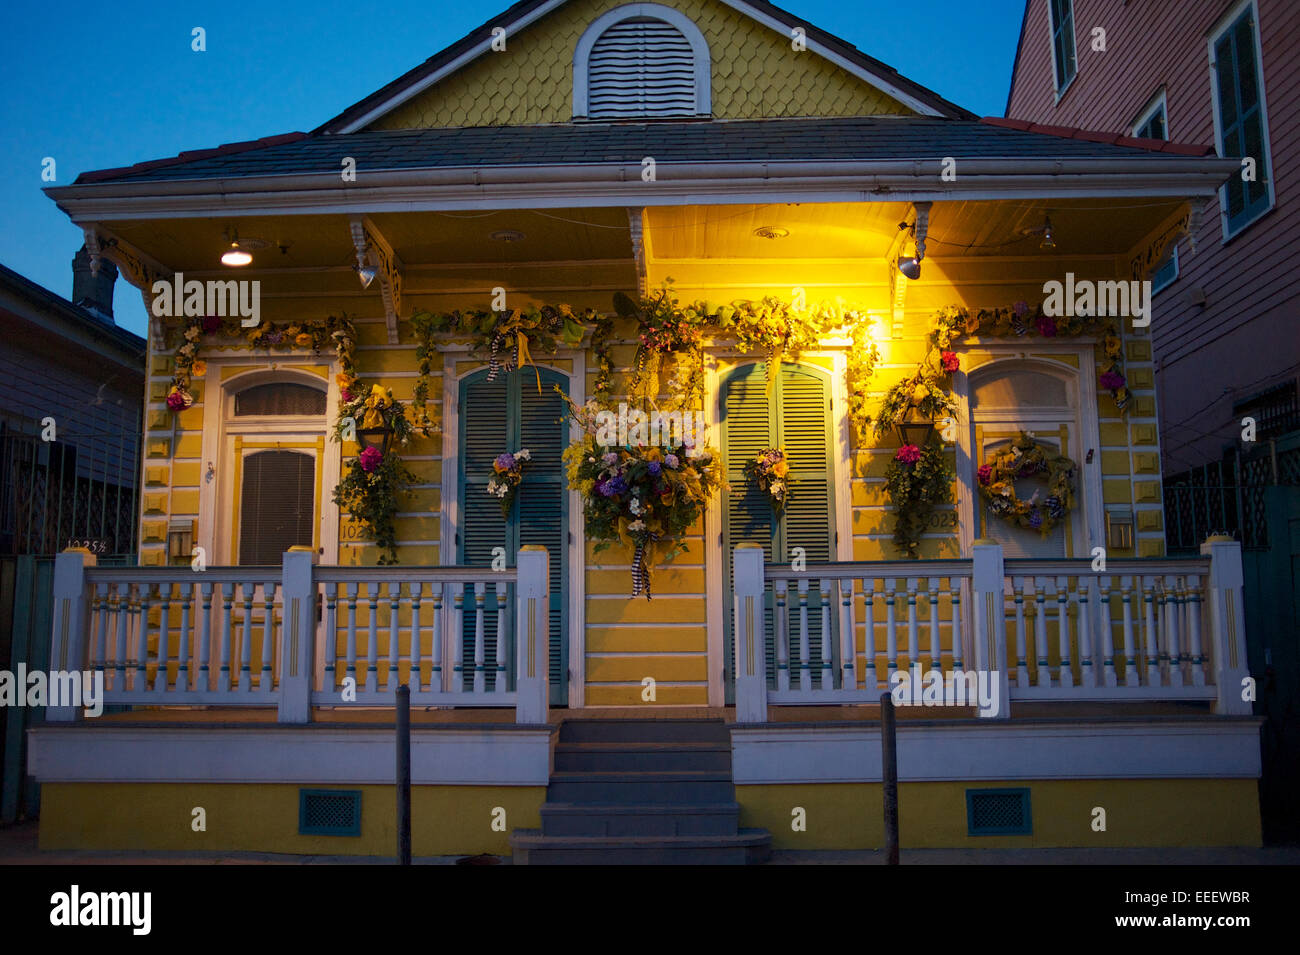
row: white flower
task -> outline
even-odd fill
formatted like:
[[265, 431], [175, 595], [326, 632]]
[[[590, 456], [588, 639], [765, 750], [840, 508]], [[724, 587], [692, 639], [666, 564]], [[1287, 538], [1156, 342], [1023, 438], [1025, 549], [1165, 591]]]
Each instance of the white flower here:
[[644, 513], [644, 507], [638, 498], [633, 497], [629, 503], [629, 508], [632, 514], [637, 515]]
[[643, 520], [638, 519], [638, 520], [629, 524], [628, 529], [633, 532], [639, 532], [645, 530], [646, 526]]
[[497, 481], [493, 479], [489, 481], [486, 491], [490, 494], [496, 494], [498, 485]]
[[515, 452], [514, 458], [527, 461], [531, 459], [531, 452], [525, 448]]
[[772, 494], [779, 497], [784, 491], [784, 483], [778, 480], [770, 483], [769, 489]]

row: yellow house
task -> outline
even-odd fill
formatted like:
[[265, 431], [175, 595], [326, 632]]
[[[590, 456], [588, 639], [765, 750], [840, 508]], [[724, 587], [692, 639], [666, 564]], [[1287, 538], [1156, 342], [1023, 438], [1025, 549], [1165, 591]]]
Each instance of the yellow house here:
[[[517, 861], [599, 861], [670, 849], [679, 861], [752, 861], [775, 848], [879, 847], [881, 693], [907, 706], [898, 733], [904, 846], [1258, 845], [1256, 721], [1250, 716], [1236, 544], [1210, 540], [1200, 560], [1165, 561], [1147, 274], [1238, 164], [1196, 148], [974, 117], [833, 36], [760, 0], [526, 0], [309, 134], [293, 133], [85, 175], [48, 193], [85, 232], [88, 249], [140, 287], [152, 316], [139, 567], [98, 568], [87, 554], [59, 558], [52, 669], [89, 668], [121, 711], [88, 719], [65, 698], [32, 738], [32, 771], [44, 784], [41, 845], [386, 854], [393, 844], [391, 711], [399, 683], [412, 687], [415, 854], [513, 851]], [[703, 431], [638, 442], [638, 411], [703, 421]], [[569, 417], [567, 400], [623, 427], [611, 441]], [[207, 830], [191, 826], [191, 806], [206, 807]]]

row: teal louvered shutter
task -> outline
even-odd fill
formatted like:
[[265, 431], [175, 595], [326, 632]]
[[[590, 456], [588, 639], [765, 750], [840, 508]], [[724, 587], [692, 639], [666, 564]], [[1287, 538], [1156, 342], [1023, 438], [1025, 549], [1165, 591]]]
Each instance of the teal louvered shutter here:
[[[530, 367], [486, 381], [486, 370], [462, 381], [460, 396], [460, 446], [462, 453], [460, 484], [462, 527], [459, 537], [458, 561], [469, 566], [491, 566], [493, 548], [504, 547], [508, 566], [514, 567], [521, 545], [541, 545], [548, 549], [550, 570], [550, 687], [552, 706], [567, 702], [566, 553], [568, 500], [561, 459], [567, 433], [563, 400], [551, 389], [558, 383], [563, 389], [567, 382], [556, 373], [540, 369], [542, 393], [537, 392], [537, 378]], [[492, 463], [498, 454], [526, 448], [532, 453], [508, 518], [502, 516], [499, 500], [486, 491], [493, 474]], [[473, 587], [466, 587], [462, 639], [465, 689], [474, 688], [475, 619]], [[487, 689], [493, 689], [497, 662], [495, 641], [497, 609], [494, 591], [489, 587], [485, 595], [485, 632], [484, 662]], [[507, 600], [506, 627], [511, 626], [514, 611]], [[508, 669], [514, 665], [513, 659], [504, 661]]]
[[[745, 541], [762, 545], [765, 565], [790, 563], [793, 547], [803, 547], [809, 562], [830, 560], [834, 552], [834, 534], [829, 385], [823, 377], [800, 366], [785, 363], [773, 388], [766, 392], [766, 367], [758, 363], [737, 370], [723, 385], [723, 449], [731, 491], [726, 502], [723, 537], [727, 587], [732, 584], [734, 546]], [[791, 498], [778, 519], [767, 496], [744, 473], [745, 466], [765, 447], [784, 447], [790, 467]], [[809, 590], [809, 667], [815, 685], [820, 685], [821, 645], [821, 604], [815, 583]], [[726, 624], [725, 658], [728, 702], [733, 694], [732, 600], [724, 601]], [[792, 588], [788, 596], [792, 668], [797, 654], [799, 625], [797, 589]], [[765, 654], [770, 686], [777, 686], [776, 654], [771, 635], [773, 623], [766, 627]], [[764, 601], [767, 620], [775, 622], [773, 600], [770, 591]], [[802, 686], [798, 674], [792, 672], [791, 688]]]

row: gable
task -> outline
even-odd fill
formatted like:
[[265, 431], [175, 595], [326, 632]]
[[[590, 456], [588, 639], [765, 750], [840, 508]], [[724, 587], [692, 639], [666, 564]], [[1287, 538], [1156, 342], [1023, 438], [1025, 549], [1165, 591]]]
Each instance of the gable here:
[[[567, 123], [574, 118], [574, 54], [588, 27], [605, 14], [627, 5], [625, 0], [571, 0], [506, 38], [506, 51], [484, 54], [364, 126], [368, 130], [471, 126]], [[811, 49], [793, 51], [789, 32], [780, 33], [719, 0], [666, 0], [660, 5], [672, 8], [690, 21], [707, 42], [710, 64], [708, 90], [712, 117], [720, 119], [833, 116], [912, 115], [917, 111]]]

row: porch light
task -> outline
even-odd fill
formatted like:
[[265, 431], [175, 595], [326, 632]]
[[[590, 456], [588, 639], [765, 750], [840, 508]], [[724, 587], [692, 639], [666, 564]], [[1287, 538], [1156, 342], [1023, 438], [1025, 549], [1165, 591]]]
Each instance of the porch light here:
[[376, 277], [377, 273], [377, 269], [371, 266], [362, 267], [358, 266], [356, 270], [363, 289], [368, 288]]
[[358, 444], [361, 448], [374, 447], [386, 455], [389, 449], [394, 430], [385, 420], [385, 425], [378, 427], [356, 429]]
[[927, 445], [935, 427], [932, 419], [926, 418], [914, 405], [909, 407], [901, 421], [895, 426], [900, 439], [903, 444], [911, 444], [920, 448]]
[[245, 250], [240, 245], [236, 237], [231, 244], [221, 257], [221, 261], [224, 265], [232, 267], [241, 267], [250, 264], [252, 260], [252, 256]]
[[921, 268], [920, 263], [920, 257], [900, 257], [898, 261], [898, 267], [900, 272], [909, 280], [918, 280]]
[[1040, 244], [1040, 249], [1053, 249], [1057, 246], [1054, 241], [1050, 217], [1045, 217], [1045, 223], [1043, 229], [1043, 238]]

